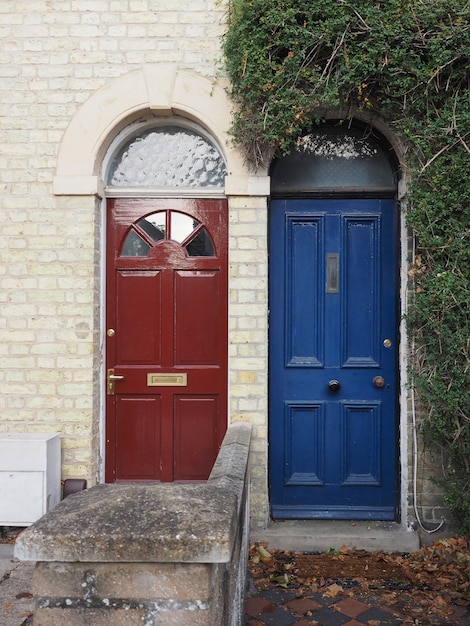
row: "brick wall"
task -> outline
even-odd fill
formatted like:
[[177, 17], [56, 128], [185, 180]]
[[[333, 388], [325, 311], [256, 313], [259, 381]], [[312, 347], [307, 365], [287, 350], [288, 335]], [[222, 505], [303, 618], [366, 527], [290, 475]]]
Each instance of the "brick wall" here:
[[82, 103], [109, 80], [148, 63], [171, 62], [211, 77], [218, 71], [225, 4], [214, 0], [196, 0], [192, 2], [156, 0], [2, 0], [0, 7], [0, 237], [0, 390], [1, 430], [13, 432], [60, 431], [63, 436], [63, 477], [82, 477], [93, 483], [97, 480], [99, 440], [99, 351], [101, 210], [99, 203], [92, 197], [54, 197], [52, 184], [57, 165], [57, 156], [63, 133]]
[[252, 487], [251, 504], [253, 525], [263, 527], [267, 519], [267, 402], [268, 395], [267, 380], [267, 198], [230, 198], [229, 206], [230, 214], [230, 301], [229, 305], [230, 411], [231, 421], [250, 421], [253, 425], [253, 431], [251, 452], [252, 458]]

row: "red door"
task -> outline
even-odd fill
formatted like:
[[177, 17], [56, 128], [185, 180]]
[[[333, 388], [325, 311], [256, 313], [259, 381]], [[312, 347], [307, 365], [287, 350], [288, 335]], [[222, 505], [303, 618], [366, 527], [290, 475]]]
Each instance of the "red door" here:
[[125, 481], [146, 481], [205, 480], [209, 475], [225, 432], [227, 421], [227, 206], [226, 200], [154, 200], [118, 199], [108, 201], [107, 275], [107, 353], [106, 482]]

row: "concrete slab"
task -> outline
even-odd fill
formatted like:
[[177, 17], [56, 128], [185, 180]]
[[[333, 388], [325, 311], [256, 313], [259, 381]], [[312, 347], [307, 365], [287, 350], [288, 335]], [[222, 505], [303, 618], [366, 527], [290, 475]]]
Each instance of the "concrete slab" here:
[[12, 544], [0, 544], [0, 582], [14, 567], [13, 557], [14, 545]]
[[268, 542], [270, 548], [295, 551], [312, 552], [325, 552], [331, 549], [338, 549], [343, 546], [370, 551], [379, 551], [407, 553], [418, 550], [420, 546], [420, 541], [417, 533], [393, 522], [368, 521], [310, 520], [287, 520], [272, 522], [266, 530], [251, 531], [250, 542]]

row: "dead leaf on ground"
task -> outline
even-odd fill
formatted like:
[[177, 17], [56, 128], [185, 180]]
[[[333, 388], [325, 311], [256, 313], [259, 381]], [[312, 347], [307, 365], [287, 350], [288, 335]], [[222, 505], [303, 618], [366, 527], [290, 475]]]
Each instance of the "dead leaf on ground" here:
[[326, 588], [323, 592], [323, 596], [324, 595], [328, 597], [333, 598], [343, 593], [343, 587], [335, 583]]
[[456, 607], [470, 607], [470, 554], [468, 541], [461, 537], [452, 537], [424, 547], [411, 555], [390, 554], [382, 552], [370, 553], [363, 550], [352, 550], [344, 547], [321, 554], [268, 550], [268, 543], [250, 545], [249, 570], [258, 589], [274, 586], [288, 587], [298, 597], [305, 597], [314, 593], [321, 593], [328, 597], [335, 597], [339, 594], [362, 596], [380, 606], [388, 606], [405, 624], [417, 623], [444, 624], [441, 619], [453, 615]]

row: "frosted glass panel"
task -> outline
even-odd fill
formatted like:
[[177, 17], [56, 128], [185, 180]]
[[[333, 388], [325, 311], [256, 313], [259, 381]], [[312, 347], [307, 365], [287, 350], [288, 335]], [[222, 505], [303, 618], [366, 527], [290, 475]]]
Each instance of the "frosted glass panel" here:
[[179, 127], [168, 126], [147, 131], [129, 141], [118, 153], [111, 164], [107, 184], [114, 187], [169, 187], [174, 188], [183, 187], [187, 188], [202, 187], [223, 187], [227, 170], [223, 159], [216, 147], [199, 134]]
[[277, 192], [322, 189], [340, 190], [345, 189], [370, 189], [377, 188], [394, 189], [396, 182], [396, 174], [391, 160], [375, 138], [353, 129], [340, 129], [332, 128], [327, 130], [323, 129], [301, 138], [294, 149], [290, 154], [274, 161], [271, 173], [273, 190]]

